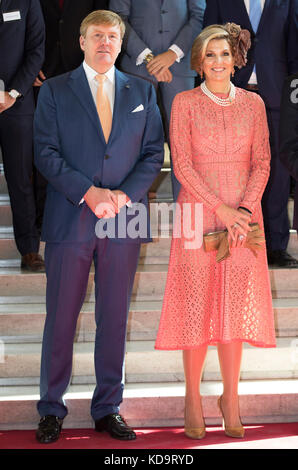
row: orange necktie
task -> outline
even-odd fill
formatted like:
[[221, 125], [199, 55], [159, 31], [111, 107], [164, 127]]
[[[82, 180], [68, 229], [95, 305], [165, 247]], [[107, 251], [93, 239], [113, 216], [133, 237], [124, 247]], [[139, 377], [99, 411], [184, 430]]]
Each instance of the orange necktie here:
[[97, 80], [98, 84], [97, 94], [96, 99], [96, 105], [103, 132], [106, 142], [108, 141], [111, 130], [112, 124], [112, 113], [110, 103], [107, 95], [104, 90], [104, 81], [106, 80], [106, 76], [103, 74], [99, 74], [101, 75], [96, 75], [95, 79]]

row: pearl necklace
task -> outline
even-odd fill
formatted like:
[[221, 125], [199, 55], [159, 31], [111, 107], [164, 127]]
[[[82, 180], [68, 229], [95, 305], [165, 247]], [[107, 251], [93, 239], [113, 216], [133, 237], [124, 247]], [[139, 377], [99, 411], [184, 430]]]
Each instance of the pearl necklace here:
[[230, 85], [230, 90], [228, 98], [220, 98], [214, 94], [207, 88], [205, 80], [200, 86], [202, 92], [206, 95], [213, 101], [217, 104], [221, 106], [230, 106], [232, 102], [233, 102], [235, 98], [236, 92], [235, 86], [231, 82]]

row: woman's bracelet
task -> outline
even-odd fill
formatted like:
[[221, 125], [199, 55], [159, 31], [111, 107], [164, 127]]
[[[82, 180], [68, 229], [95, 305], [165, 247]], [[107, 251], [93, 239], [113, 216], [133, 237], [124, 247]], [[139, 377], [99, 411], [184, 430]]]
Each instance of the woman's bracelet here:
[[246, 208], [242, 206], [239, 206], [238, 209], [242, 209], [249, 213], [251, 216], [252, 214], [252, 212]]

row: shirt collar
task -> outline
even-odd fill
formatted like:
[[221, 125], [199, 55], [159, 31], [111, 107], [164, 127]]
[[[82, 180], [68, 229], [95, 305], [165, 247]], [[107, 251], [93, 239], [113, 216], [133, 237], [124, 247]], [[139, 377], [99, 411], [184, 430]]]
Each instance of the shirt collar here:
[[[84, 59], [83, 65], [86, 75], [89, 80], [93, 80], [98, 73], [97, 71], [96, 71], [87, 64]], [[109, 81], [113, 84], [115, 83], [115, 66], [113, 65], [105, 74]]]

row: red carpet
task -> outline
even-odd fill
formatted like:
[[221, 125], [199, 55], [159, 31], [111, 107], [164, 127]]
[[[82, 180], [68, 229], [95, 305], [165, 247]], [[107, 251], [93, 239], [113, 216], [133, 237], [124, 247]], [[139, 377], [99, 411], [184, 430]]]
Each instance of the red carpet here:
[[186, 450], [199, 449], [298, 449], [298, 423], [260, 424], [245, 426], [246, 434], [244, 439], [234, 439], [225, 436], [222, 428], [216, 427], [208, 427], [206, 437], [200, 441], [190, 439], [185, 436], [183, 432], [183, 428], [160, 428], [136, 429], [137, 435], [137, 440], [129, 442], [123, 442], [110, 438], [107, 433], [100, 433], [96, 432], [92, 429], [63, 429], [60, 438], [56, 443], [45, 445], [38, 444], [35, 438], [35, 431], [0, 431], [0, 449], [105, 449], [124, 449], [128, 450], [135, 449], [182, 449]]

